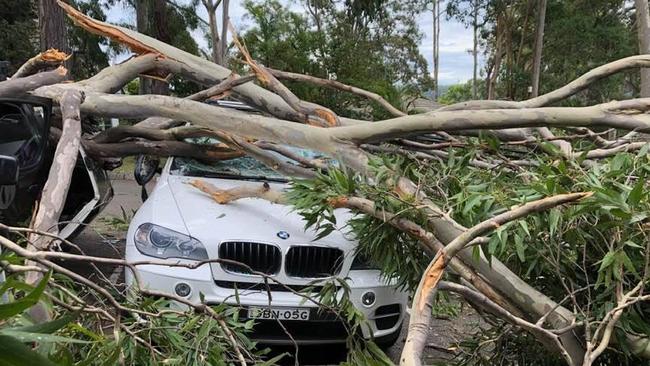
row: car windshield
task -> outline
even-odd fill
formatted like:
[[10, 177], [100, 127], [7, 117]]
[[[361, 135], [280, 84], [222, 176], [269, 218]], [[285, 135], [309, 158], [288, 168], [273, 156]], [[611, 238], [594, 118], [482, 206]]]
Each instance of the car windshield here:
[[[265, 180], [284, 182], [288, 182], [288, 177], [268, 167], [254, 158], [247, 156], [237, 158], [212, 162], [206, 162], [191, 158], [178, 157], [174, 157], [172, 163], [170, 173], [174, 175], [223, 178], [230, 179]], [[322, 157], [322, 155], [313, 151], [286, 146], [284, 146], [294, 153], [307, 158], [314, 159]], [[198, 140], [194, 139], [187, 142], [206, 144], [210, 144], [219, 143], [214, 139], [206, 139]], [[296, 163], [279, 154], [269, 151], [280, 159], [292, 163]]]

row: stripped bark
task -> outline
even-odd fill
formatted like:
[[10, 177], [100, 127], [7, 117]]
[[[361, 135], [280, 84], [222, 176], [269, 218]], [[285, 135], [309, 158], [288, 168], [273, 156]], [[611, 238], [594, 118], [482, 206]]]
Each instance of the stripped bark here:
[[[63, 209], [71, 181], [74, 168], [79, 150], [81, 135], [81, 120], [79, 107], [83, 100], [83, 93], [75, 90], [67, 90], [62, 94], [60, 104], [63, 117], [63, 132], [55, 151], [54, 159], [51, 165], [48, 177], [42, 192], [35, 216], [30, 226], [38, 231], [47, 232], [58, 234], [58, 221]], [[53, 240], [51, 237], [31, 234], [27, 246], [27, 250], [47, 250]], [[40, 303], [30, 309], [30, 314], [36, 322], [46, 322], [52, 317], [44, 305]], [[42, 277], [42, 272], [29, 272], [25, 279], [28, 284], [36, 284]], [[27, 262], [27, 265], [35, 265], [35, 263]]]
[[237, 187], [229, 189], [220, 189], [209, 183], [199, 179], [195, 179], [187, 183], [207, 194], [215, 201], [220, 204], [226, 204], [236, 200], [247, 198], [260, 198], [275, 203], [281, 204], [286, 203], [286, 198], [283, 193], [272, 189], [268, 183], [264, 183], [255, 187], [245, 186]]
[[[421, 365], [422, 352], [425, 346], [432, 314], [433, 301], [437, 290], [438, 284], [442, 277], [448, 263], [475, 238], [486, 234], [511, 221], [517, 220], [530, 214], [547, 210], [554, 207], [588, 197], [591, 193], [579, 193], [558, 195], [531, 202], [482, 222], [459, 235], [436, 254], [423, 275], [414, 296], [411, 310], [408, 335], [400, 360], [400, 365], [411, 366]], [[570, 365], [577, 365], [567, 351], [563, 347], [559, 351]]]
[[[82, 92], [74, 90], [65, 90], [61, 96], [60, 101], [61, 110], [63, 117], [63, 130], [56, 149], [48, 177], [41, 196], [36, 215], [31, 225], [34, 229], [45, 232], [58, 233], [58, 219], [63, 209], [69, 188], [81, 141], [81, 127], [80, 106], [83, 102], [84, 96]], [[27, 248], [41, 250], [47, 249], [51, 240], [44, 237], [38, 236], [31, 239]]]
[[253, 60], [245, 46], [241, 44], [233, 27], [231, 30], [234, 42], [244, 57], [246, 62], [257, 77], [262, 85], [276, 93], [300, 115], [302, 120], [306, 123], [317, 125], [323, 127], [331, 127], [340, 125], [340, 120], [336, 114], [328, 108], [312, 103], [301, 100], [285, 86], [269, 71], [265, 67]]
[[24, 77], [32, 75], [42, 70], [49, 68], [61, 66], [70, 56], [62, 52], [55, 49], [49, 49], [31, 58], [26, 62], [12, 75], [12, 79]]

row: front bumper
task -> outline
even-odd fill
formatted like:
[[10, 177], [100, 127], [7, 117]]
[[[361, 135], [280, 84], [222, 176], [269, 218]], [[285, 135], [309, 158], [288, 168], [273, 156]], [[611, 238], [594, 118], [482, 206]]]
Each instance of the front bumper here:
[[[198, 304], [202, 295], [206, 304], [219, 304], [224, 303], [241, 307], [240, 318], [246, 319], [248, 306], [269, 307], [269, 292], [261, 289], [246, 289], [238, 284], [238, 297], [231, 286], [225, 286], [223, 282], [214, 280], [210, 267], [206, 265], [195, 269], [177, 267], [143, 266], [138, 267], [138, 276], [143, 286], [150, 289], [175, 295], [175, 286], [183, 282], [191, 287], [191, 293], [185, 298]], [[360, 310], [368, 321], [366, 326], [361, 327], [364, 338], [380, 338], [392, 335], [400, 331], [407, 300], [407, 294], [382, 280], [377, 270], [362, 270], [348, 272], [350, 292], [350, 299], [356, 308]], [[341, 321], [317, 311], [318, 307], [303, 297], [283, 289], [275, 288], [270, 293], [271, 307], [310, 308], [310, 321], [282, 321], [284, 326], [298, 344], [342, 343], [348, 335]], [[293, 343], [276, 320], [257, 320], [251, 338], [261, 343], [278, 344], [289, 344]], [[375, 302], [370, 306], [362, 305], [361, 296], [368, 291], [375, 292]], [[243, 275], [242, 282], [260, 282], [259, 278]], [[126, 269], [126, 279], [128, 286], [134, 283], [133, 274]]]

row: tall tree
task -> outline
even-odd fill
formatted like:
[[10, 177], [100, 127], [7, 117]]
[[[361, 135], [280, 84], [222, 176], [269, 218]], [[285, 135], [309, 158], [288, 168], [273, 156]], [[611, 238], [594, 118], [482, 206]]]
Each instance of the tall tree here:
[[479, 4], [479, 0], [474, 0], [472, 10], [472, 17], [473, 39], [473, 47], [472, 51], [473, 61], [473, 68], [472, 91], [472, 98], [476, 100], [478, 97], [477, 87], [478, 53], [478, 29], [479, 25], [478, 22]]
[[[414, 2], [391, 2], [384, 7], [365, 9], [358, 5], [352, 9], [341, 8], [329, 1], [307, 1], [310, 17], [292, 11], [278, 1], [266, 0], [262, 1], [245, 1], [245, 7], [254, 25], [242, 34], [246, 44], [254, 57], [266, 66], [288, 71], [308, 74], [327, 79], [335, 79], [346, 84], [363, 86], [387, 99], [395, 106], [401, 106], [405, 99], [432, 90], [432, 82], [427, 71], [427, 63], [420, 53], [418, 45], [422, 37], [415, 20], [422, 9], [422, 4]], [[322, 104], [346, 116], [367, 115], [378, 118], [386, 112], [373, 107], [369, 102], [329, 90], [307, 87], [303, 84], [287, 83], [294, 93], [304, 100], [320, 100]]]
[[[648, 0], [635, 0], [637, 29], [637, 33], [639, 44], [639, 54], [650, 54], [650, 11], [648, 3]], [[650, 69], [641, 69], [640, 72], [641, 76], [640, 95], [643, 97], [650, 97]]]
[[221, 44], [220, 48], [222, 65], [226, 65], [228, 61], [227, 59], [228, 49], [228, 45], [227, 41], [228, 37], [229, 17], [229, 0], [222, 0], [222, 25], [221, 40]]
[[35, 54], [39, 49], [39, 39], [37, 7], [35, 1], [15, 0], [0, 0], [0, 29], [3, 29], [0, 33], [0, 61], [5, 61], [9, 62], [8, 69], [8, 74], [13, 74], [17, 69], [21, 65]]
[[439, 50], [440, 46], [439, 41], [439, 32], [440, 14], [441, 16], [440, 7], [440, 0], [432, 0], [432, 11], [433, 21], [432, 25], [433, 51], [432, 59], [433, 73], [433, 83], [434, 99], [437, 99], [439, 96]]
[[446, 9], [447, 17], [461, 21], [466, 27], [471, 27], [473, 35], [473, 44], [471, 52], [473, 59], [472, 97], [474, 99], [478, 99], [478, 57], [479, 33], [485, 22], [482, 18], [483, 9], [486, 7], [486, 0], [450, 0], [447, 4]]
[[57, 4], [57, 0], [39, 0], [39, 21], [40, 49], [43, 51], [54, 48], [67, 53], [70, 52], [69, 42], [67, 37], [66, 18], [64, 11]]
[[[227, 39], [229, 16], [229, 0], [201, 0], [208, 14], [210, 42], [212, 49], [212, 61], [221, 65], [226, 65], [227, 43]], [[222, 16], [222, 24], [221, 35], [219, 32], [217, 20], [217, 10], [221, 4]]]
[[546, 7], [546, 0], [539, 0], [538, 5], [535, 42], [533, 60], [532, 85], [532, 97], [538, 96], [541, 67], [545, 21]]
[[222, 0], [213, 1], [215, 0], [202, 0], [203, 3], [207, 11], [209, 20], [210, 37], [212, 49], [212, 61], [218, 64], [223, 64], [222, 56], [221, 45], [217, 21], [217, 9]]

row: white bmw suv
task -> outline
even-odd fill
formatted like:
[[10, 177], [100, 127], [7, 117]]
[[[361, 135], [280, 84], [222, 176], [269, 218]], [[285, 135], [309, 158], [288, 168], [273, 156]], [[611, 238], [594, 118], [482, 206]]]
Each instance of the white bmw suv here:
[[[362, 327], [365, 338], [374, 338], [379, 345], [390, 346], [399, 337], [408, 295], [380, 277], [380, 272], [354, 256], [356, 243], [338, 230], [322, 239], [315, 240], [316, 232], [304, 229], [305, 221], [288, 206], [276, 204], [258, 198], [246, 198], [221, 206], [187, 182], [199, 178], [222, 189], [245, 185], [260, 185], [263, 181], [280, 190], [286, 188], [287, 179], [248, 156], [209, 164], [192, 159], [176, 157], [168, 159], [152, 192], [133, 218], [127, 236], [126, 257], [128, 261], [150, 260], [154, 258], [172, 259], [187, 262], [219, 258], [244, 263], [255, 271], [270, 275], [293, 290], [303, 290], [316, 279], [332, 276], [348, 279], [353, 304], [365, 314], [370, 327]], [[263, 344], [291, 344], [290, 340], [279, 324], [279, 319], [298, 344], [344, 343], [347, 335], [341, 322], [316, 308], [314, 304], [278, 285], [270, 284], [271, 298], [261, 276], [252, 275], [240, 266], [214, 263], [194, 269], [146, 265], [137, 269], [145, 287], [184, 297], [199, 304], [201, 295], [207, 304], [229, 303], [241, 307], [240, 318], [256, 320], [251, 337]], [[349, 212], [336, 210], [341, 224]], [[132, 274], [126, 270], [127, 285], [134, 282]]]

